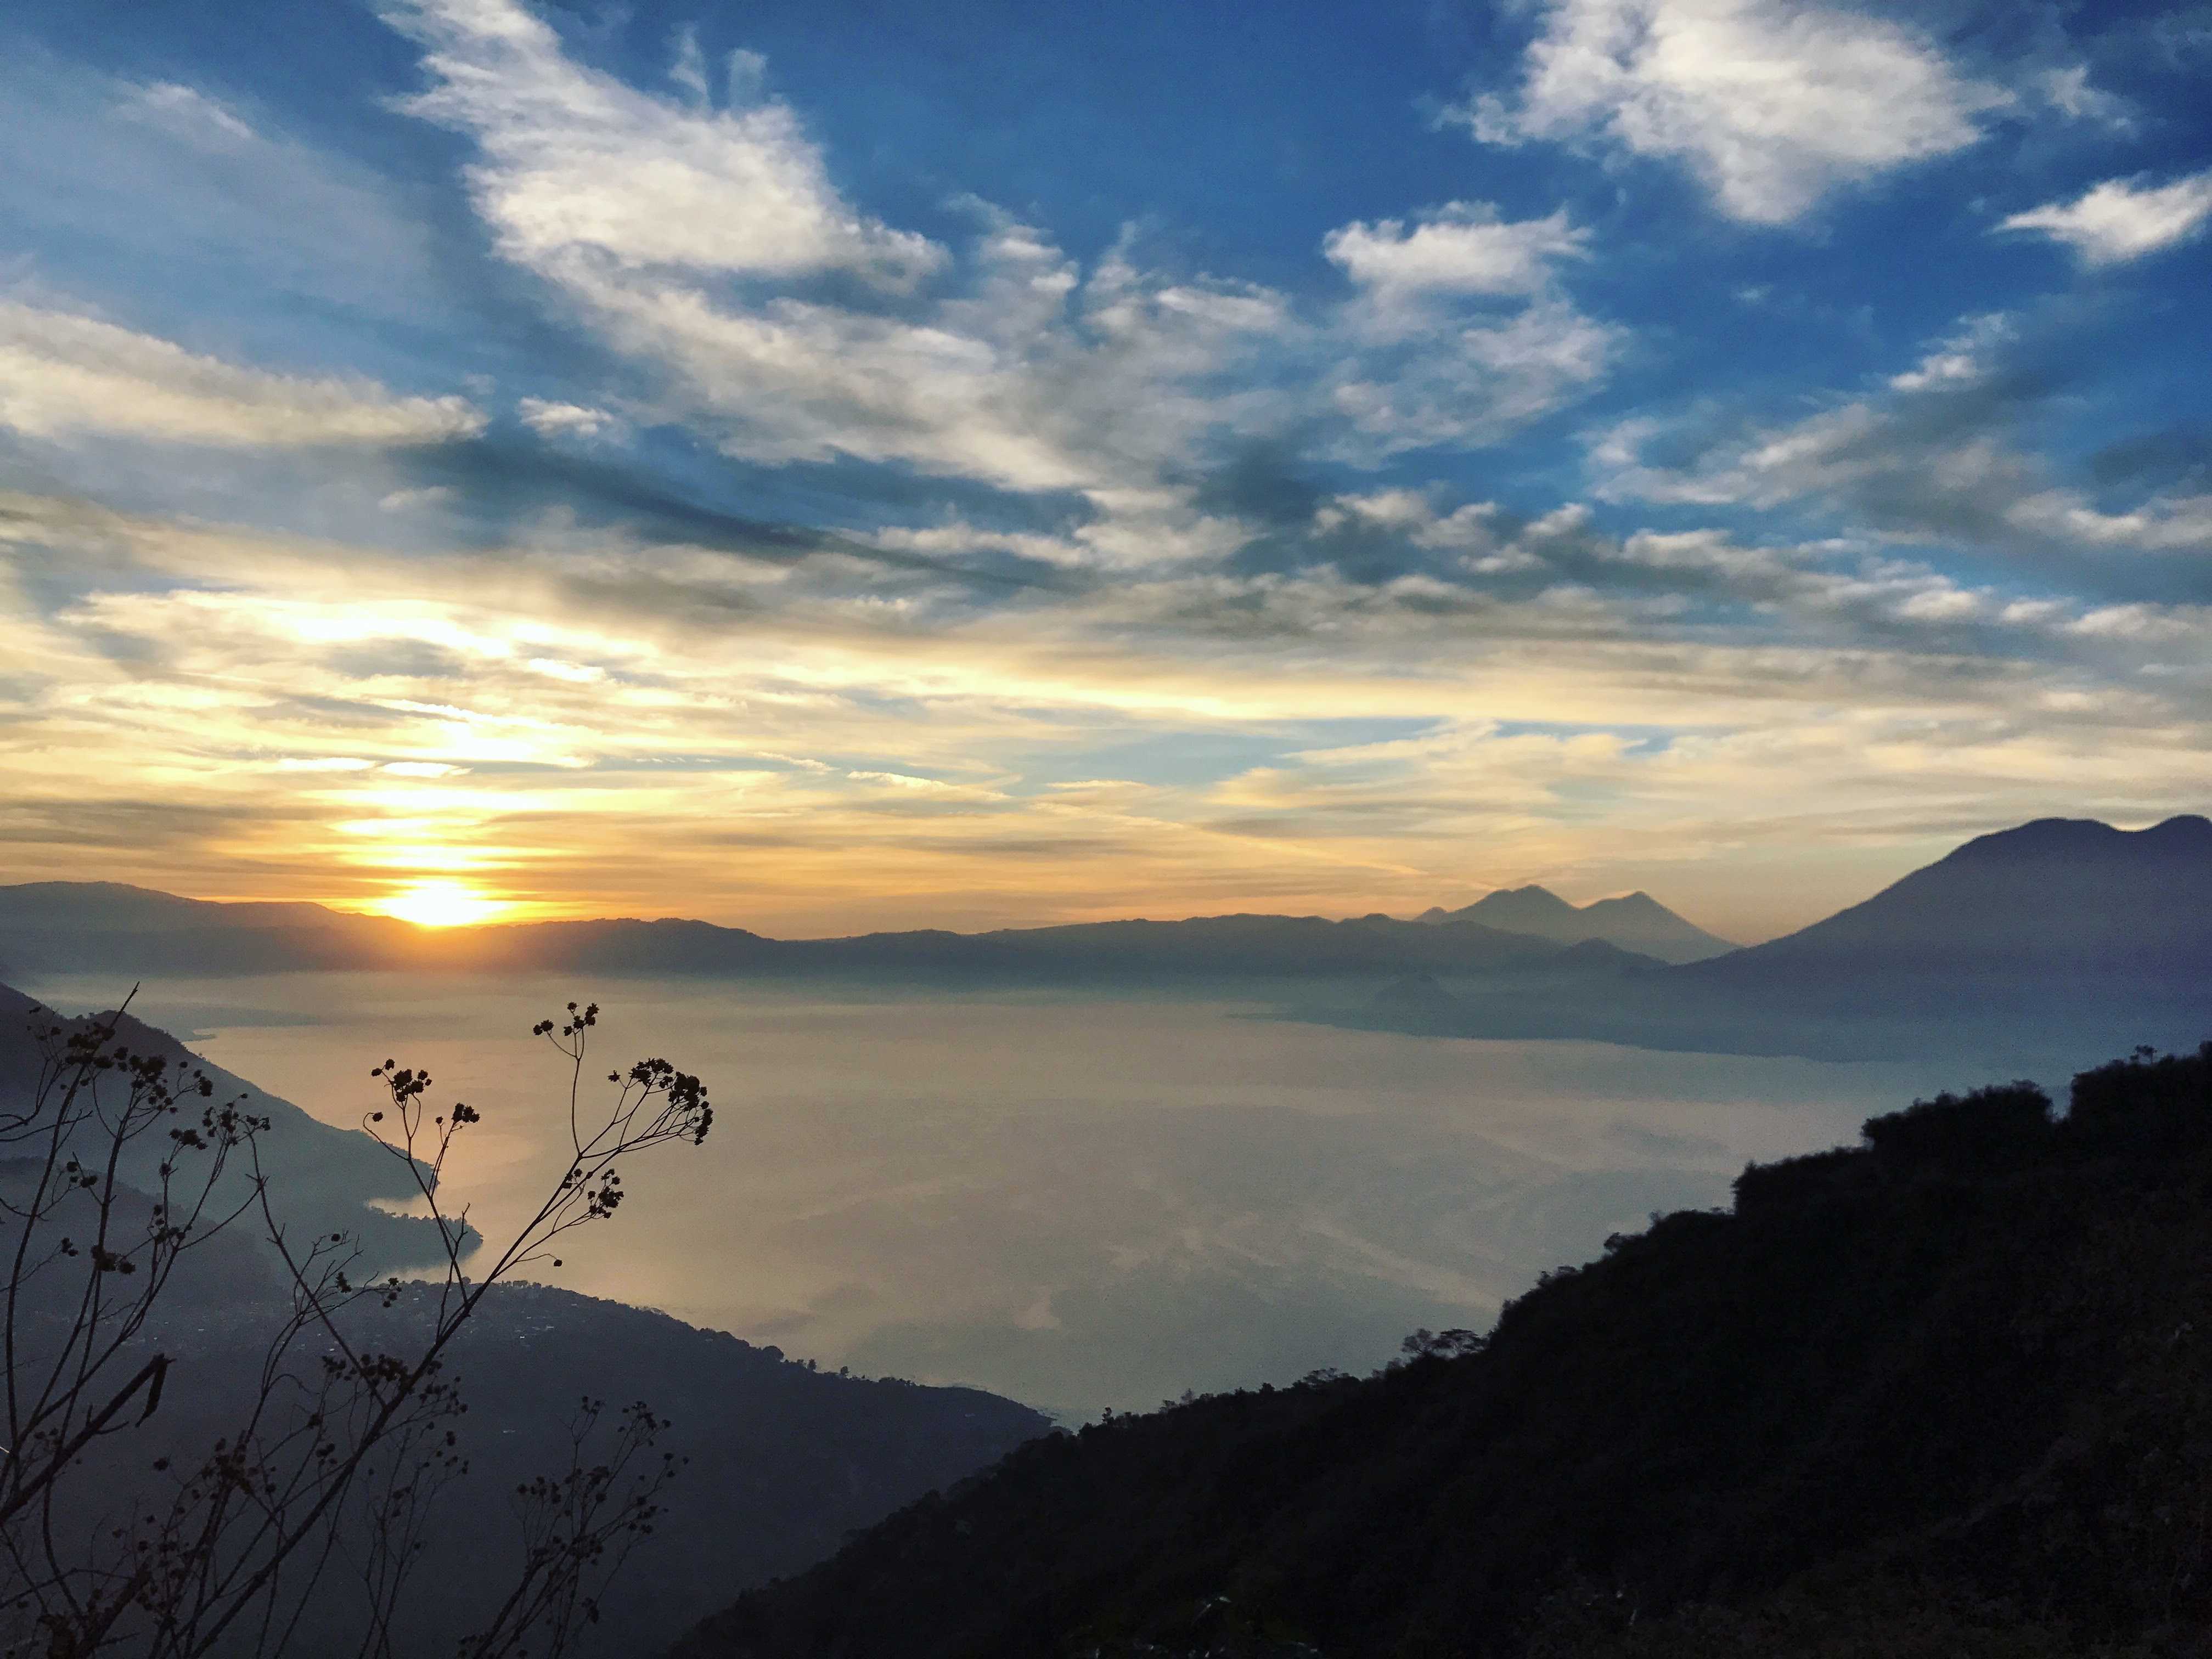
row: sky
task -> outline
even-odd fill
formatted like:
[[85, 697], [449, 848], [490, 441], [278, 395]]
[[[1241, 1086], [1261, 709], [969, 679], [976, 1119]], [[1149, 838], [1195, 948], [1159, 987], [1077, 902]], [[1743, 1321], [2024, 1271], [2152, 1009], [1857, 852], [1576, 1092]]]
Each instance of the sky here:
[[1668, 0], [1018, 5], [891, 0], [601, 4], [576, 0], [18, 0], [0, 24], [0, 825], [6, 879], [119, 879], [209, 898], [298, 898], [432, 917], [686, 914], [787, 935], [1249, 910], [1404, 915], [1536, 880], [1578, 902], [1642, 887], [1715, 932], [1748, 941], [1807, 923], [1976, 834], [2054, 813], [2139, 825], [2212, 804], [2212, 324], [2204, 304], [2212, 226], [2212, 7]]

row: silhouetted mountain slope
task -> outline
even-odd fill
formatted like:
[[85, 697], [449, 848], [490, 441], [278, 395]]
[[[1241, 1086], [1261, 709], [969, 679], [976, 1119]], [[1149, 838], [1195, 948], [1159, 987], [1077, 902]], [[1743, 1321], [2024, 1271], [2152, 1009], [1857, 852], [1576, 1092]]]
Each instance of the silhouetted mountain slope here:
[[1384, 990], [1368, 1007], [1302, 1012], [1340, 1024], [1471, 1037], [1595, 1039], [1659, 1048], [1863, 1059], [1944, 1054], [2049, 1075], [2117, 1048], [2188, 1041], [2212, 1024], [2212, 822], [2187, 816], [2135, 833], [2087, 821], [2045, 820], [1972, 841], [1866, 901], [1793, 935], [1723, 956], [1639, 975], [1589, 975], [1567, 985], [1527, 980]]
[[[446, 1655], [496, 1607], [520, 1563], [523, 1543], [510, 1498], [518, 1485], [564, 1466], [567, 1428], [582, 1397], [602, 1399], [612, 1411], [641, 1400], [670, 1425], [659, 1446], [684, 1460], [648, 1540], [602, 1601], [601, 1633], [589, 1650], [607, 1659], [641, 1659], [744, 1589], [822, 1560], [850, 1534], [932, 1489], [950, 1486], [1052, 1426], [1041, 1413], [985, 1392], [836, 1375], [655, 1312], [538, 1285], [496, 1286], [451, 1352], [449, 1370], [469, 1407], [457, 1426], [469, 1474], [441, 1492], [428, 1534], [428, 1559], [455, 1565], [418, 1580], [395, 1650]], [[240, 1368], [258, 1364], [257, 1311], [248, 1304], [214, 1315], [184, 1308], [154, 1338], [173, 1358], [167, 1410], [178, 1451], [226, 1431], [218, 1401], [236, 1401], [249, 1382]], [[428, 1322], [422, 1295], [410, 1291], [391, 1310], [356, 1310], [357, 1335], [371, 1346], [405, 1352]], [[309, 1651], [351, 1652], [356, 1614], [349, 1589], [337, 1584], [308, 1626], [331, 1636]]]
[[[242, 1100], [245, 1110], [271, 1121], [261, 1141], [262, 1162], [283, 1216], [313, 1231], [340, 1228], [357, 1237], [364, 1254], [364, 1268], [380, 1271], [416, 1266], [440, 1258], [442, 1247], [432, 1222], [374, 1207], [376, 1200], [410, 1203], [419, 1194], [404, 1165], [364, 1133], [328, 1127], [299, 1108], [193, 1054], [172, 1035], [125, 1015], [116, 1023], [117, 1042], [135, 1054], [159, 1055], [168, 1065], [186, 1059], [211, 1081], [218, 1101]], [[34, 1032], [58, 1021], [72, 1029], [86, 1022], [52, 1015], [20, 991], [0, 984], [0, 1109], [19, 1109], [27, 1104], [39, 1077], [40, 1054]], [[126, 1154], [119, 1173], [125, 1181], [149, 1188], [167, 1142], [158, 1136], [144, 1139]], [[229, 1179], [228, 1191], [242, 1202], [247, 1172], [241, 1165]]]
[[2212, 1468], [2212, 1044], [2195, 1057], [2121, 1063], [2076, 1079], [2070, 1116], [2055, 1125], [2026, 1085], [1924, 1103], [1868, 1125], [1868, 1146], [1745, 1172], [1734, 1212], [1675, 1213], [1509, 1304], [1487, 1341], [1453, 1338], [1378, 1376], [1218, 1397], [1030, 1443], [986, 1475], [902, 1511], [808, 1574], [744, 1598], [678, 1644], [681, 1659], [1032, 1659], [1032, 1656], [1504, 1656], [2087, 1653], [2100, 1641], [2194, 1652], [2212, 1628], [2212, 1565], [2203, 1522]]
[[[638, 1566], [603, 1600], [606, 1630], [594, 1653], [639, 1659], [748, 1586], [817, 1561], [849, 1534], [924, 1492], [951, 1483], [1051, 1426], [1040, 1413], [981, 1391], [838, 1376], [659, 1313], [537, 1285], [495, 1285], [450, 1353], [447, 1377], [459, 1379], [468, 1409], [458, 1429], [471, 1473], [438, 1496], [427, 1558], [448, 1565], [425, 1576], [394, 1651], [449, 1654], [513, 1583], [523, 1547], [510, 1497], [521, 1481], [562, 1470], [568, 1424], [586, 1395], [619, 1408], [641, 1399], [672, 1424], [660, 1446], [687, 1461]], [[172, 1359], [154, 1445], [141, 1437], [87, 1453], [129, 1458], [92, 1485], [105, 1504], [140, 1480], [157, 1453], [195, 1466], [254, 1397], [269, 1334], [287, 1290], [251, 1213], [191, 1251], [133, 1347]], [[331, 1129], [221, 1069], [199, 1061], [220, 1102], [244, 1094], [247, 1111], [272, 1119], [263, 1157], [279, 1217], [360, 1237], [370, 1267], [400, 1267], [436, 1252], [416, 1237], [433, 1224], [364, 1207], [367, 1198], [409, 1196], [405, 1171], [363, 1133]], [[0, 1111], [21, 1108], [35, 1087], [40, 1054], [31, 1033], [57, 1018], [13, 989], [0, 985]], [[357, 1344], [372, 1351], [411, 1352], [428, 1329], [427, 1291], [407, 1288], [388, 1310], [368, 1302], [348, 1313]], [[307, 1651], [354, 1652], [360, 1617], [339, 1574], [308, 1624]], [[120, 1224], [135, 1228], [152, 1217], [153, 1161], [177, 1153], [160, 1135], [125, 1156]], [[25, 1324], [68, 1329], [78, 1289], [35, 1276], [21, 1290]], [[9, 1209], [44, 1164], [0, 1158], [0, 1249], [9, 1239]], [[131, 1051], [174, 1060], [185, 1053], [168, 1035], [126, 1018], [118, 1036]], [[106, 1517], [64, 1515], [57, 1525], [105, 1523]], [[68, 1304], [41, 1307], [47, 1283]]]
[[301, 970], [400, 967], [410, 963], [425, 931], [394, 919], [349, 914], [305, 902], [228, 902], [194, 900], [120, 884], [48, 882], [0, 887], [0, 974], [22, 978], [46, 973], [103, 972], [124, 975], [234, 975]]
[[1240, 915], [1072, 925], [966, 934], [930, 929], [826, 939], [780, 940], [697, 921], [617, 919], [431, 929], [305, 904], [240, 905], [188, 900], [112, 884], [42, 884], [0, 888], [0, 959], [19, 973], [219, 975], [349, 968], [724, 975], [858, 972], [1065, 981], [1183, 975], [1281, 977], [1424, 971], [1480, 975], [1557, 962], [1559, 943], [1468, 922], [1431, 927], [1378, 915], [1334, 922], [1318, 917]]
[[[659, 1313], [540, 1286], [514, 1285], [501, 1291], [458, 1346], [453, 1364], [471, 1407], [465, 1425], [473, 1461], [471, 1498], [441, 1517], [441, 1533], [459, 1547], [513, 1532], [504, 1498], [514, 1482], [546, 1471], [550, 1436], [585, 1394], [617, 1404], [643, 1399], [672, 1424], [662, 1446], [687, 1460], [647, 1547], [605, 1601], [605, 1613], [623, 1639], [599, 1650], [634, 1656], [654, 1652], [690, 1624], [740, 1590], [822, 1560], [850, 1534], [927, 1491], [951, 1485], [1053, 1426], [1041, 1413], [979, 1389], [932, 1387], [820, 1371], [723, 1333], [696, 1328]], [[449, 1640], [418, 1651], [446, 1651]]]
[[1424, 922], [1468, 921], [1571, 945], [1594, 939], [1674, 964], [1697, 961], [1735, 950], [1735, 945], [1695, 927], [1641, 891], [1577, 908], [1539, 885], [1494, 891], [1471, 905], [1450, 911], [1434, 907], [1417, 919]]
[[1847, 974], [2201, 975], [2212, 968], [2212, 821], [2189, 815], [2131, 833], [2088, 820], [2046, 819], [1976, 839], [1860, 903], [1796, 933], [1691, 970], [1685, 977], [1733, 985]]

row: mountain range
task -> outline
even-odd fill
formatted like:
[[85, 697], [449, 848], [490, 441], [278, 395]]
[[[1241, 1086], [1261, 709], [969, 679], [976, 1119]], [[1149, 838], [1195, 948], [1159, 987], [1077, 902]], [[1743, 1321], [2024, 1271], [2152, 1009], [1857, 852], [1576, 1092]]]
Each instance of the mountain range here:
[[1239, 994], [1274, 999], [1294, 1018], [1432, 1036], [1596, 1040], [1667, 1049], [1860, 1058], [1952, 1052], [2063, 1071], [2115, 1047], [2190, 1042], [2212, 1007], [2212, 820], [2185, 815], [2135, 832], [2087, 820], [2045, 819], [1973, 840], [1858, 904], [1782, 939], [1735, 950], [1640, 893], [1577, 908], [1535, 886], [1501, 891], [1456, 910], [1431, 909], [1416, 920], [1243, 915], [1078, 924], [963, 934], [935, 929], [787, 941], [697, 921], [615, 919], [433, 929], [302, 903], [216, 903], [108, 884], [42, 883], [0, 888], [0, 966], [21, 977], [80, 973], [195, 976], [344, 969], [723, 976], [845, 975], [915, 986], [1237, 984]]
[[[825, 972], [986, 976], [1064, 981], [1176, 975], [1292, 977], [1414, 970], [1462, 975], [1534, 968], [1617, 967], [1620, 944], [1586, 927], [1571, 938], [1462, 917], [1401, 921], [1379, 914], [1344, 920], [1256, 915], [1108, 921], [962, 934], [942, 930], [877, 933], [848, 938], [785, 940], [697, 921], [618, 919], [493, 925], [441, 930], [310, 904], [205, 902], [111, 883], [40, 883], [0, 887], [0, 963], [16, 975], [99, 972], [210, 976], [286, 971], [392, 969], [723, 975], [796, 975]], [[1727, 948], [1646, 898], [1612, 914], [1623, 937], [1648, 935], [1672, 951]]]
[[1472, 904], [1451, 911], [1435, 906], [1415, 919], [1426, 923], [1468, 922], [1573, 945], [1593, 939], [1669, 963], [1684, 963], [1727, 953], [1739, 947], [1693, 925], [1641, 891], [1576, 907], [1538, 884], [1515, 889], [1496, 890]]
[[2185, 815], [2132, 833], [2089, 820], [2045, 819], [1972, 840], [1863, 902], [1793, 934], [1704, 960], [1571, 986], [1492, 980], [1453, 983], [1436, 974], [1409, 974], [1385, 987], [1362, 1008], [1311, 1009], [1312, 1017], [1350, 1025], [1455, 1036], [1594, 1039], [1657, 1048], [1855, 1059], [1940, 1054], [1965, 1055], [2019, 1070], [2069, 1071], [2094, 1054], [2138, 1045], [2186, 1046], [2212, 1027], [2212, 820]]

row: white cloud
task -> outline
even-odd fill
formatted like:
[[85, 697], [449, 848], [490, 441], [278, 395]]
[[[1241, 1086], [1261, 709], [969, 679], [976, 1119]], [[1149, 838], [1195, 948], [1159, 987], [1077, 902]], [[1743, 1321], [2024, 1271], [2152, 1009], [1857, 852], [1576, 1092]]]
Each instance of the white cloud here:
[[419, 509], [441, 506], [453, 500], [455, 493], [451, 487], [441, 485], [405, 489], [387, 492], [378, 500], [379, 510], [389, 514], [405, 514]]
[[2132, 131], [2136, 124], [2134, 108], [2127, 100], [2089, 84], [2087, 66], [2080, 64], [2049, 70], [2036, 78], [2036, 88], [2051, 106], [2070, 119], [2095, 121], [2117, 131]]
[[526, 397], [519, 401], [517, 410], [520, 420], [544, 437], [562, 436], [592, 440], [614, 431], [619, 422], [605, 409]]
[[1542, 219], [1506, 223], [1489, 204], [1454, 203], [1417, 219], [1410, 232], [1399, 219], [1352, 222], [1328, 234], [1323, 252], [1358, 283], [1383, 296], [1432, 294], [1504, 295], [1533, 294], [1549, 284], [1558, 258], [1588, 257], [1588, 231], [1571, 226], [1564, 208]]
[[275, 295], [308, 295], [318, 317], [333, 306], [418, 325], [445, 315], [451, 274], [432, 251], [433, 230], [410, 189], [357, 160], [303, 143], [203, 90], [174, 82], [127, 82], [46, 52], [18, 34], [9, 38], [7, 71], [0, 74], [0, 131], [6, 132], [7, 165], [0, 169], [0, 221], [14, 249], [46, 249], [100, 270], [134, 274], [174, 296], [192, 293], [204, 313], [265, 312]]
[[474, 434], [483, 417], [460, 398], [395, 398], [371, 381], [280, 376], [188, 353], [174, 343], [79, 315], [0, 300], [0, 425], [39, 439], [94, 434], [229, 447], [296, 448], [332, 445], [384, 446], [434, 442]]
[[[1558, 261], [1588, 257], [1589, 232], [1571, 224], [1564, 208], [1543, 218], [1507, 222], [1492, 204], [1455, 202], [1413, 221], [1353, 222], [1328, 234], [1322, 250], [1359, 290], [1338, 322], [1352, 349], [1320, 380], [1331, 409], [1350, 428], [1332, 447], [1338, 459], [1368, 465], [1407, 450], [1484, 445], [1569, 402], [1603, 378], [1616, 355], [1620, 331], [1583, 314], [1554, 285]], [[1523, 300], [1516, 311], [1500, 311], [1499, 301]]]
[[2029, 495], [2014, 504], [2007, 514], [2009, 521], [2028, 532], [2085, 544], [2147, 552], [2212, 550], [2212, 495], [2154, 498], [2128, 512], [2110, 514], [2100, 511], [2079, 491], [2051, 489]]
[[1525, 82], [1515, 104], [1486, 95], [1461, 112], [1480, 140], [1498, 143], [1603, 134], [1636, 154], [1685, 160], [1713, 189], [1724, 212], [1747, 222], [1780, 224], [1801, 216], [1830, 191], [1907, 163], [1954, 152], [1979, 138], [1975, 116], [2006, 100], [1998, 90], [1960, 78], [1932, 41], [1899, 25], [1836, 8], [1780, 0], [1552, 0], [1544, 33], [1529, 47]]
[[1347, 358], [1325, 381], [1332, 407], [1351, 429], [1334, 447], [1339, 458], [1363, 465], [1410, 449], [1473, 447], [1498, 441], [1517, 428], [1565, 405], [1602, 379], [1616, 356], [1622, 331], [1585, 315], [1564, 300], [1549, 298], [1502, 320], [1447, 320], [1396, 342], [1396, 349], [1376, 349]]
[[[838, 195], [820, 153], [781, 104], [715, 111], [702, 63], [678, 58], [687, 100], [642, 93], [567, 60], [552, 30], [513, 0], [392, 0], [386, 14], [426, 46], [433, 87], [408, 107], [475, 137], [482, 158], [467, 173], [474, 198], [507, 257], [545, 279], [597, 335], [659, 381], [641, 404], [657, 419], [689, 423], [730, 454], [774, 464], [853, 458], [1024, 490], [1080, 493], [1097, 518], [1060, 539], [1082, 558], [1115, 566], [1218, 556], [1239, 542], [1235, 525], [1194, 511], [1188, 483], [1236, 443], [1314, 423], [1345, 434], [1337, 453], [1360, 465], [1412, 447], [1486, 443], [1583, 392], [1609, 365], [1614, 336], [1553, 292], [1547, 273], [1587, 240], [1564, 214], [1508, 225], [1490, 207], [1458, 203], [1420, 219], [1349, 224], [1327, 242], [1357, 287], [1349, 301], [1309, 310], [1260, 285], [1146, 269], [1130, 235], [1085, 270], [1041, 230], [970, 200], [979, 234], [956, 252], [867, 217]], [[538, 429], [580, 432], [582, 417], [532, 403], [520, 413]], [[736, 79], [757, 84], [761, 65], [749, 59]]]
[[901, 286], [944, 264], [944, 252], [921, 236], [892, 229], [848, 208], [828, 179], [821, 155], [787, 106], [774, 101], [729, 111], [680, 107], [571, 62], [550, 27], [506, 0], [400, 0], [385, 8], [387, 19], [430, 48], [424, 62], [439, 84], [409, 102], [415, 112], [475, 134], [486, 160], [469, 173], [479, 207], [510, 257], [532, 264], [574, 249], [626, 265], [663, 264], [746, 276], [787, 276], [836, 270]]
[[2160, 186], [2148, 186], [2126, 179], [2106, 180], [2070, 203], [2050, 204], [2008, 217], [1996, 228], [2002, 231], [2039, 231], [2070, 246], [2087, 265], [2098, 266], [2130, 260], [2172, 246], [2198, 235], [2212, 216], [2212, 169]]
[[191, 87], [172, 82], [156, 82], [134, 88], [118, 102], [118, 111], [128, 118], [157, 127], [172, 137], [201, 147], [231, 148], [252, 140], [257, 137], [249, 125], [222, 104]]

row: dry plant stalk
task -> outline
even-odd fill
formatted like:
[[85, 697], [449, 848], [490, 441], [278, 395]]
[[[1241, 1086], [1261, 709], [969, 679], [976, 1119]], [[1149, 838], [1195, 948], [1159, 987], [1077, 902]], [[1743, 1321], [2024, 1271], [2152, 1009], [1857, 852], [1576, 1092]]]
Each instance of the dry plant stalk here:
[[[424, 1281], [358, 1282], [359, 1250], [343, 1231], [305, 1236], [284, 1221], [260, 1153], [270, 1121], [226, 1100], [191, 1062], [131, 1054], [116, 1041], [122, 1013], [74, 1023], [36, 1011], [40, 1066], [26, 1109], [0, 1115], [0, 1243], [8, 1267], [0, 1321], [7, 1439], [0, 1453], [0, 1654], [65, 1659], [115, 1651], [163, 1659], [299, 1651], [318, 1597], [347, 1585], [360, 1659], [392, 1659], [395, 1620], [440, 1492], [467, 1471], [453, 1420], [465, 1407], [445, 1369], [449, 1349], [496, 1282], [551, 1254], [565, 1233], [611, 1217], [623, 1196], [618, 1161], [665, 1142], [702, 1142], [714, 1118], [702, 1083], [657, 1058], [605, 1075], [616, 1097], [599, 1116], [586, 1116], [582, 1078], [598, 1007], [569, 1004], [566, 1019], [534, 1027], [568, 1061], [571, 1158], [531, 1219], [472, 1277], [462, 1270], [475, 1235], [441, 1200], [441, 1177], [458, 1134], [481, 1117], [465, 1104], [432, 1108], [428, 1075], [388, 1062], [374, 1070], [386, 1099], [362, 1125], [409, 1173], [442, 1246], [443, 1264]], [[514, 1585], [489, 1625], [462, 1643], [464, 1659], [564, 1653], [598, 1613], [592, 1592], [649, 1530], [674, 1460], [650, 1453], [663, 1425], [641, 1402], [623, 1413], [598, 1461], [604, 1402], [585, 1400], [569, 1431], [567, 1468], [517, 1491], [526, 1545]], [[163, 1397], [192, 1379], [162, 1345], [162, 1313], [198, 1252], [251, 1232], [274, 1255], [281, 1286], [249, 1377], [220, 1407], [229, 1427], [194, 1458], [149, 1457]], [[378, 1343], [372, 1314], [406, 1299], [419, 1327], [405, 1344]]]

